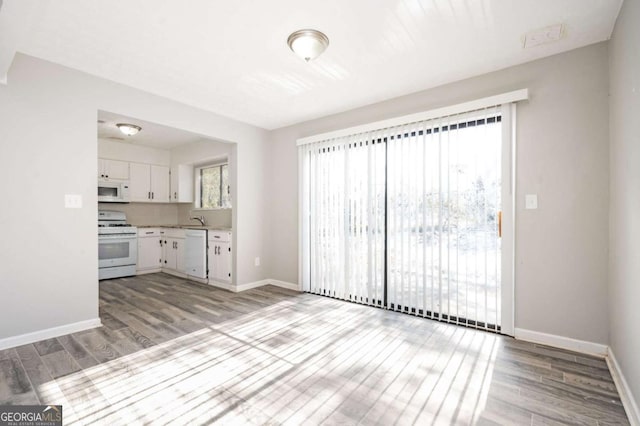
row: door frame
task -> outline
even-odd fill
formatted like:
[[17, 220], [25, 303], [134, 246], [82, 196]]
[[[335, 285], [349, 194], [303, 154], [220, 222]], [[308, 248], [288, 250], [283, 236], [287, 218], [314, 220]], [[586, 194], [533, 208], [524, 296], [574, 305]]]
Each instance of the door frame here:
[[309, 269], [310, 249], [310, 238], [305, 234], [309, 229], [309, 196], [307, 188], [311, 173], [305, 165], [307, 149], [303, 146], [352, 134], [375, 130], [415, 121], [419, 121], [500, 105], [502, 117], [502, 198], [501, 290], [501, 334], [514, 336], [515, 330], [515, 251], [516, 201], [516, 102], [529, 99], [528, 88], [510, 92], [436, 109], [380, 121], [301, 138], [296, 141], [298, 150], [298, 288], [302, 291], [310, 291]]

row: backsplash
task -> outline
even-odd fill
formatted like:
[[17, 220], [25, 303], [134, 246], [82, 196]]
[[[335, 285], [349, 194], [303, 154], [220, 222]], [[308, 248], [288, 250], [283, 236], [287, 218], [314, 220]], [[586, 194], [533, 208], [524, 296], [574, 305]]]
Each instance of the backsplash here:
[[113, 203], [98, 203], [98, 210], [112, 210], [124, 212], [127, 216], [127, 222], [133, 225], [165, 225], [178, 224], [178, 207], [176, 204], [136, 203], [121, 204]]
[[232, 228], [232, 209], [227, 209], [203, 211], [193, 210], [194, 206], [193, 203], [184, 204], [136, 203], [118, 204], [120, 203], [98, 203], [98, 210], [112, 210], [124, 212], [127, 216], [127, 223], [134, 225], [164, 225], [187, 224], [197, 224], [198, 222], [194, 220], [190, 220], [190, 217], [197, 216], [204, 216], [207, 225], [229, 228]]
[[194, 205], [190, 203], [191, 204], [181, 204], [178, 208], [178, 224], [197, 224], [198, 222], [194, 220], [190, 220], [191, 217], [200, 216], [204, 216], [206, 225], [215, 226], [228, 228], [232, 228], [232, 209], [208, 210], [193, 210]]

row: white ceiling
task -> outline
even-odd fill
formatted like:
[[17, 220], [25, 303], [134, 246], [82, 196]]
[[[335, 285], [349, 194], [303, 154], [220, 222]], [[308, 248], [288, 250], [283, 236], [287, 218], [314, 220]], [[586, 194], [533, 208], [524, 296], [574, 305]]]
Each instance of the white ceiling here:
[[[551, 55], [608, 39], [623, 0], [276, 0], [265, 1], [161, 0], [5, 0], [0, 15], [0, 78], [4, 75], [13, 52], [19, 51], [262, 127], [271, 129], [339, 112]], [[330, 39], [330, 46], [322, 56], [308, 64], [294, 55], [286, 44], [287, 35], [301, 27], [322, 30]], [[526, 49], [521, 46], [526, 32], [560, 23], [564, 24], [564, 36], [560, 41]]]
[[[182, 145], [205, 140], [204, 138], [198, 135], [181, 130], [162, 125], [99, 110], [97, 128], [99, 138], [106, 139], [167, 150]], [[116, 126], [117, 123], [124, 123], [138, 125], [143, 129], [137, 134], [132, 136], [125, 136]]]

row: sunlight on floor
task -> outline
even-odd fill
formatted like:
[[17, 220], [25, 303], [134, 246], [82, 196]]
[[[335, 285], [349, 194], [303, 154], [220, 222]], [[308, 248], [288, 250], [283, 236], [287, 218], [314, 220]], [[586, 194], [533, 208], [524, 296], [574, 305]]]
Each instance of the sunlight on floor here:
[[[355, 423], [354, 418], [360, 418], [366, 423], [389, 423], [401, 418], [403, 422], [472, 423], [482, 414], [486, 402], [500, 338], [491, 334], [429, 322], [429, 327], [421, 327], [418, 319], [351, 304], [339, 319], [328, 309], [321, 317], [308, 315], [285, 301], [216, 325], [58, 379], [45, 384], [39, 389], [49, 402], [64, 405], [65, 424], [103, 424], [160, 423], [195, 424], [214, 420], [228, 424], [265, 423], [271, 420], [292, 424], [319, 423], [328, 418], [333, 422]], [[316, 302], [330, 307], [333, 301], [318, 298]]]

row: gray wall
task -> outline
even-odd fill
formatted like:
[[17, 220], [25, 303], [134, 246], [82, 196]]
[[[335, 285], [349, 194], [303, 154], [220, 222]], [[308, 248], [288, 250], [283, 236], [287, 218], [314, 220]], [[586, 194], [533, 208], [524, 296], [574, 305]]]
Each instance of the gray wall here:
[[640, 0], [625, 0], [609, 47], [610, 81], [610, 236], [609, 302], [610, 346], [621, 367], [631, 391], [640, 406], [640, 309], [640, 209]]
[[[608, 177], [608, 54], [606, 42], [489, 74], [274, 131], [269, 153], [273, 166], [269, 178], [270, 248], [268, 277], [297, 283], [298, 194], [296, 138], [467, 101], [522, 88], [530, 88], [530, 100], [518, 106], [516, 269], [516, 327], [600, 343], [607, 343], [608, 323], [607, 307]], [[538, 193], [539, 210], [524, 210], [524, 193]]]
[[[253, 267], [252, 257], [261, 253], [263, 224], [253, 218], [254, 213], [264, 211], [263, 198], [260, 192], [264, 179], [266, 131], [201, 110], [31, 57], [18, 54], [12, 64], [8, 85], [0, 85], [0, 178], [4, 208], [0, 209], [0, 225], [3, 231], [0, 255], [0, 339], [98, 317], [97, 198], [95, 189], [97, 172], [97, 148], [96, 123], [98, 110], [105, 110], [177, 128], [218, 140], [236, 142], [238, 149], [232, 149], [238, 173], [231, 178], [238, 195], [234, 213], [234, 245], [238, 259], [237, 284], [265, 279], [261, 269]], [[83, 209], [65, 209], [63, 203], [65, 193], [83, 195]]]

